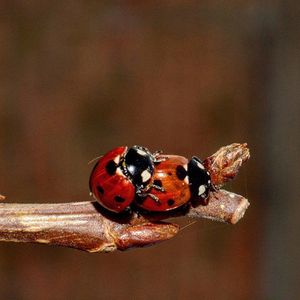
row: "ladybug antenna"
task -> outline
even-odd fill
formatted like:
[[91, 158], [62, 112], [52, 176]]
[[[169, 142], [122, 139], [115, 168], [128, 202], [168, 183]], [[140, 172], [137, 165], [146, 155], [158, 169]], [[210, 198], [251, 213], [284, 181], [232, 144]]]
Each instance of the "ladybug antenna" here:
[[179, 231], [181, 231], [195, 224], [196, 223], [198, 222], [196, 221], [194, 221], [190, 223], [182, 227], [181, 227]]
[[99, 156], [95, 158], [94, 158], [87, 163], [90, 164], [96, 161], [97, 160], [98, 160], [104, 155], [100, 155], [102, 156]]

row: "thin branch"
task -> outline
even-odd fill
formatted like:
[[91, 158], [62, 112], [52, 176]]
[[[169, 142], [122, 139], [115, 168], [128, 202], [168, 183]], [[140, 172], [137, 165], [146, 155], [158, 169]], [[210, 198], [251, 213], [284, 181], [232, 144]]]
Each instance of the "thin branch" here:
[[[210, 200], [208, 205], [176, 210], [165, 213], [118, 215], [107, 212], [96, 202], [81, 202], [54, 204], [20, 204], [0, 203], [0, 241], [31, 242], [70, 247], [91, 252], [110, 252], [116, 250], [123, 250], [134, 247], [141, 247], [170, 239], [178, 233], [180, 227], [176, 224], [161, 222], [161, 220], [184, 215], [188, 217], [199, 218], [205, 218], [234, 224], [242, 218], [249, 204], [244, 197], [222, 190], [210, 192]], [[221, 148], [217, 153], [206, 159], [204, 163], [211, 172], [213, 183], [219, 187], [236, 176], [241, 165], [250, 157], [248, 148], [246, 144], [234, 144]]]
[[0, 239], [3, 241], [26, 242], [33, 242], [72, 247], [90, 252], [101, 251], [107, 252], [117, 249], [127, 248], [134, 244], [134, 246], [141, 246], [170, 238], [174, 234], [178, 232], [178, 226], [170, 224], [135, 224], [133, 227], [133, 222], [128, 219], [123, 218], [118, 222], [113, 220], [101, 213], [101, 207], [95, 202], [79, 202], [77, 203], [47, 204], [0, 204]]

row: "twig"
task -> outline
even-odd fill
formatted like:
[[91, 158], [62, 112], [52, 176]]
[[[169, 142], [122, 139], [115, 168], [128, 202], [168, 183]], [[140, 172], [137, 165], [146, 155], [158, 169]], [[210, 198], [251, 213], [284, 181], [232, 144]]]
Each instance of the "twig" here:
[[[158, 214], [137, 215], [137, 214], [119, 216], [103, 210], [97, 202], [84, 202], [53, 204], [18, 204], [0, 203], [0, 241], [31, 242], [70, 247], [91, 252], [110, 252], [116, 250], [123, 250], [134, 247], [141, 247], [169, 239], [176, 235], [180, 227], [176, 224], [161, 222], [160, 220], [183, 215], [195, 218], [206, 218], [235, 224], [244, 214], [249, 204], [244, 197], [222, 190], [210, 193], [210, 200], [208, 206], [199, 206]], [[219, 187], [235, 177], [242, 163], [249, 159], [249, 151], [246, 144], [233, 144], [222, 148], [215, 154], [203, 161], [212, 174], [212, 182]]]

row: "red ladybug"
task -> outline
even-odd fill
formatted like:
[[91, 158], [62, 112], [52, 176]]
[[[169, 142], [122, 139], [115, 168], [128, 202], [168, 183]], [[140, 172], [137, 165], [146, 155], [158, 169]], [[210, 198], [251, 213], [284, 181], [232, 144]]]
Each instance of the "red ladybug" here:
[[[211, 187], [211, 182], [209, 174], [205, 169], [202, 163], [197, 157], [193, 157], [189, 162], [185, 157], [174, 155], [166, 155], [159, 157], [163, 159], [156, 167], [152, 179], [152, 187], [149, 191], [149, 195], [145, 198], [139, 198], [136, 202], [139, 207], [149, 211], [166, 211], [175, 209], [188, 203], [192, 200], [199, 201], [202, 205], [206, 205], [209, 191]], [[161, 188], [157, 190], [157, 186]]]
[[190, 161], [182, 156], [170, 155], [160, 155], [160, 152], [151, 153], [147, 148], [139, 146], [134, 146], [130, 148], [123, 146], [114, 149], [102, 156], [96, 164], [91, 174], [89, 183], [92, 195], [99, 201], [102, 206], [111, 211], [118, 213], [123, 211], [131, 205], [134, 201], [137, 206], [148, 211], [167, 211], [181, 206], [192, 200], [201, 200], [202, 204], [207, 204], [208, 193], [212, 187], [209, 173], [197, 157], [193, 157]]
[[132, 203], [136, 196], [145, 197], [148, 195], [146, 192], [151, 181], [154, 170], [154, 164], [161, 161], [156, 158], [159, 152], [153, 154], [146, 148], [139, 146], [134, 146], [130, 148], [122, 146], [112, 150], [100, 158], [96, 164], [91, 174], [89, 182], [90, 190], [93, 196], [99, 201], [102, 206], [111, 211], [116, 212], [124, 211]]
[[[178, 207], [186, 203], [191, 199], [191, 195], [187, 173], [188, 165], [188, 161], [185, 157], [173, 155], [163, 156], [164, 160], [155, 167], [154, 173], [152, 178], [154, 187], [149, 190], [150, 196], [143, 198], [139, 197], [136, 202], [138, 206], [146, 210], [153, 211], [167, 211]], [[158, 186], [161, 189], [154, 188]]]

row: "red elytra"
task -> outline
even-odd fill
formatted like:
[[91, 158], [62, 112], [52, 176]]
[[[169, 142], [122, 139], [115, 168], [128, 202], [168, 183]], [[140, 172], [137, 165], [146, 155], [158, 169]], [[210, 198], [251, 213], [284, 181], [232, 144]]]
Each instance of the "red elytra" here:
[[140, 146], [134, 146], [129, 148], [125, 146], [121, 146], [112, 150], [99, 159], [92, 172], [90, 178], [90, 190], [92, 194], [102, 206], [111, 211], [118, 213], [123, 211], [135, 202], [136, 206], [144, 210], [158, 212], [171, 210], [182, 206], [190, 201], [196, 201], [203, 205], [207, 205], [209, 191], [214, 188], [211, 182], [210, 174], [205, 168], [200, 159], [194, 156], [189, 160], [184, 157], [176, 155], [160, 155], [160, 152], [151, 153], [147, 148]]
[[152, 177], [152, 184], [162, 187], [165, 190], [161, 191], [152, 187], [148, 192], [157, 197], [158, 199], [156, 202], [153, 197], [147, 196], [145, 199], [141, 198], [136, 202], [138, 206], [146, 210], [151, 211], [166, 211], [174, 209], [183, 205], [187, 203], [191, 198], [191, 194], [189, 186], [189, 180], [187, 171], [188, 165], [188, 159], [184, 157], [175, 155], [162, 155], [158, 158], [165, 158], [165, 160], [156, 165], [154, 173]]
[[128, 147], [122, 146], [114, 149], [109, 152], [100, 158], [96, 164], [91, 174], [89, 184], [90, 190], [93, 195], [99, 202], [102, 206], [111, 211], [116, 212], [121, 212], [131, 204], [135, 197], [135, 187], [131, 181], [124, 175], [118, 165], [121, 157], [126, 153]]

